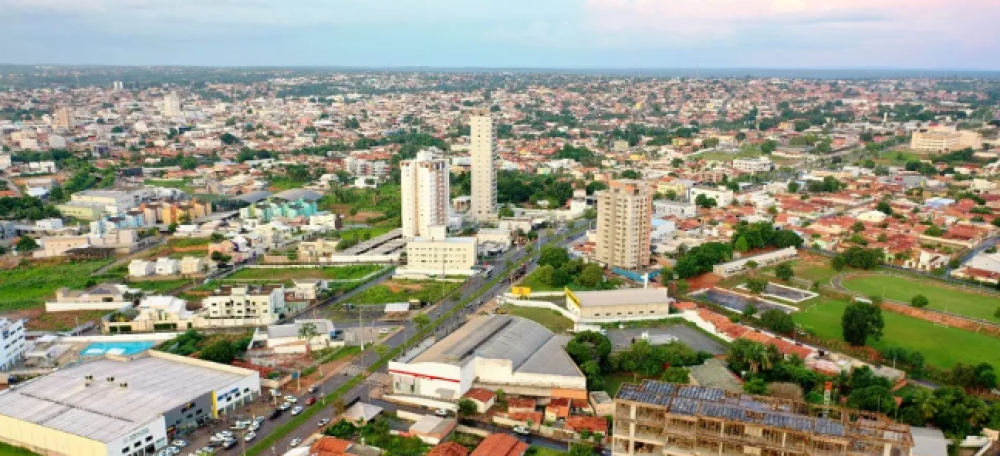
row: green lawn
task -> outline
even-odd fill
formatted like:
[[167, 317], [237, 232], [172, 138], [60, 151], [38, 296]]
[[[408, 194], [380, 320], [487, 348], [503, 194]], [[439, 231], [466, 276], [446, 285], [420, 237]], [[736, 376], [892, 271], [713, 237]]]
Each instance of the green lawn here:
[[204, 246], [206, 250], [211, 241], [210, 238], [205, 238], [172, 238], [168, 240], [167, 245], [168, 247], [177, 248], [183, 248], [199, 246]]
[[882, 296], [887, 299], [909, 303], [916, 294], [922, 294], [928, 298], [929, 302], [928, 308], [950, 312], [984, 320], [994, 320], [994, 313], [1000, 305], [1000, 296], [981, 294], [963, 291], [954, 286], [945, 285], [928, 278], [914, 278], [890, 275], [871, 275], [845, 279], [842, 284], [848, 289], [871, 296]]
[[535, 445], [531, 445], [525, 453], [525, 456], [567, 456], [570, 454], [568, 452], [556, 450], [547, 447], [543, 447]]
[[145, 291], [147, 295], [156, 294], [168, 294], [192, 282], [191, 280], [183, 279], [177, 280], [157, 281], [128, 282], [127, 285], [133, 288], [139, 288]]
[[405, 280], [389, 280], [365, 290], [349, 300], [350, 303], [362, 305], [372, 305], [401, 302], [407, 302], [411, 299], [417, 299], [428, 302], [437, 302], [445, 294], [461, 286], [462, 282], [448, 282]]
[[367, 233], [369, 239], [374, 238], [393, 230], [398, 227], [386, 226], [374, 226], [367, 228], [355, 228], [343, 230], [336, 233], [337, 238], [341, 239], [359, 237]]
[[[1000, 369], [1000, 339], [959, 329], [946, 327], [922, 320], [889, 312], [882, 312], [885, 323], [883, 338], [879, 341], [869, 341], [870, 345], [877, 349], [896, 346], [921, 352], [929, 365], [942, 368], [950, 368], [957, 362], [972, 364], [987, 362]], [[794, 313], [793, 318], [799, 324], [824, 338], [842, 340], [840, 320], [847, 303], [843, 301], [822, 297], [815, 300], [817, 304], [804, 311]]]
[[1, 442], [0, 443], [0, 456], [39, 456], [38, 454], [23, 448], [17, 447]]
[[71, 289], [84, 289], [91, 279], [90, 274], [113, 261], [111, 260], [95, 260], [60, 263], [42, 266], [38, 265], [24, 264], [14, 269], [0, 271], [0, 312], [34, 307], [43, 304], [47, 298], [54, 297], [54, 291], [58, 288], [66, 286]]
[[566, 332], [574, 327], [573, 322], [555, 310], [539, 308], [522, 307], [507, 304], [501, 307], [501, 310], [512, 315], [528, 319], [536, 322], [556, 333]]
[[226, 280], [265, 280], [282, 281], [300, 279], [358, 280], [383, 269], [383, 266], [375, 265], [352, 265], [346, 266], [315, 268], [245, 268], [229, 276]]

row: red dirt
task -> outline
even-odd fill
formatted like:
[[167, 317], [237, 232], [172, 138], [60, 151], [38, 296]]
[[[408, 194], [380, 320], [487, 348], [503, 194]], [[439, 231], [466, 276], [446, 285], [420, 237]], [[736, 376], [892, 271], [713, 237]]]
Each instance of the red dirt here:
[[703, 289], [708, 289], [716, 286], [720, 282], [721, 282], [723, 278], [713, 273], [707, 273], [699, 276], [687, 279], [689, 286], [689, 290], [691, 291]]

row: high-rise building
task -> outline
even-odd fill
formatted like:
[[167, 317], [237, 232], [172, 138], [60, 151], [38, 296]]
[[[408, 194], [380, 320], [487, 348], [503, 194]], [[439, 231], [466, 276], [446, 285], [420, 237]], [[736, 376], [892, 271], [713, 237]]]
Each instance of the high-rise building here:
[[651, 221], [652, 209], [652, 190], [647, 183], [637, 180], [619, 180], [611, 182], [608, 189], [597, 193], [598, 235], [596, 250], [597, 260], [610, 266], [626, 269], [641, 269], [647, 267], [650, 262]]
[[476, 109], [472, 114], [470, 119], [471, 129], [471, 160], [472, 164], [471, 175], [471, 208], [470, 213], [476, 220], [486, 220], [496, 218], [497, 204], [495, 153], [495, 130], [492, 117], [489, 111], [485, 109]]
[[71, 111], [68, 107], [63, 106], [55, 109], [54, 114], [54, 126], [57, 128], [68, 129], [73, 126], [73, 119]]
[[165, 94], [163, 100], [163, 115], [169, 117], [177, 117], [181, 116], [181, 108], [180, 101], [175, 94]]
[[114, 81], [113, 84], [113, 90], [118, 91], [124, 90], [124, 86], [123, 81]]
[[436, 149], [418, 151], [415, 159], [400, 162], [401, 176], [402, 226], [403, 236], [407, 238], [424, 237], [429, 236], [429, 226], [446, 225], [449, 205], [449, 168], [447, 160], [435, 156]]

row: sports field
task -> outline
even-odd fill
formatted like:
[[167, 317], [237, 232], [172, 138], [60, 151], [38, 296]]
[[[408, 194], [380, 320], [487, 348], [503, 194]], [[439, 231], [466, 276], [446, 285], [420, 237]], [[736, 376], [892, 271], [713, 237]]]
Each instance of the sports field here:
[[945, 311], [974, 318], [993, 321], [995, 312], [1000, 305], [1000, 296], [993, 294], [981, 294], [963, 290], [957, 285], [944, 284], [929, 278], [919, 278], [890, 275], [873, 275], [853, 277], [843, 280], [842, 284], [845, 288], [871, 296], [881, 296], [886, 299], [908, 303], [916, 294], [922, 294], [928, 298], [929, 302], [928, 308]]
[[[885, 324], [881, 341], [869, 341], [869, 345], [877, 349], [881, 349], [892, 346], [918, 351], [923, 354], [928, 364], [942, 368], [950, 368], [957, 362], [972, 364], [987, 362], [1000, 369], [1000, 339], [959, 329], [939, 325], [915, 318], [883, 311], [883, 317]], [[793, 313], [793, 319], [805, 328], [824, 338], [842, 340], [841, 317], [847, 305], [845, 301], [834, 300], [825, 297], [815, 299], [816, 304], [803, 311]]]

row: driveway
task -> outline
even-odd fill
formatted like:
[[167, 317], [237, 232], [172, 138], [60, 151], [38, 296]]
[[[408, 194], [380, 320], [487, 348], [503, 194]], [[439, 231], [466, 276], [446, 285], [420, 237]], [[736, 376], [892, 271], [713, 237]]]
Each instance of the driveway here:
[[672, 337], [688, 346], [694, 350], [707, 352], [716, 355], [728, 353], [726, 348], [716, 340], [692, 328], [681, 325], [669, 326], [671, 327], [657, 328], [631, 329], [617, 329], [608, 331], [608, 336], [612, 343], [614, 351], [626, 351], [633, 341], [641, 339], [644, 332], [648, 333], [652, 344], [665, 344], [675, 339], [669, 339]]

